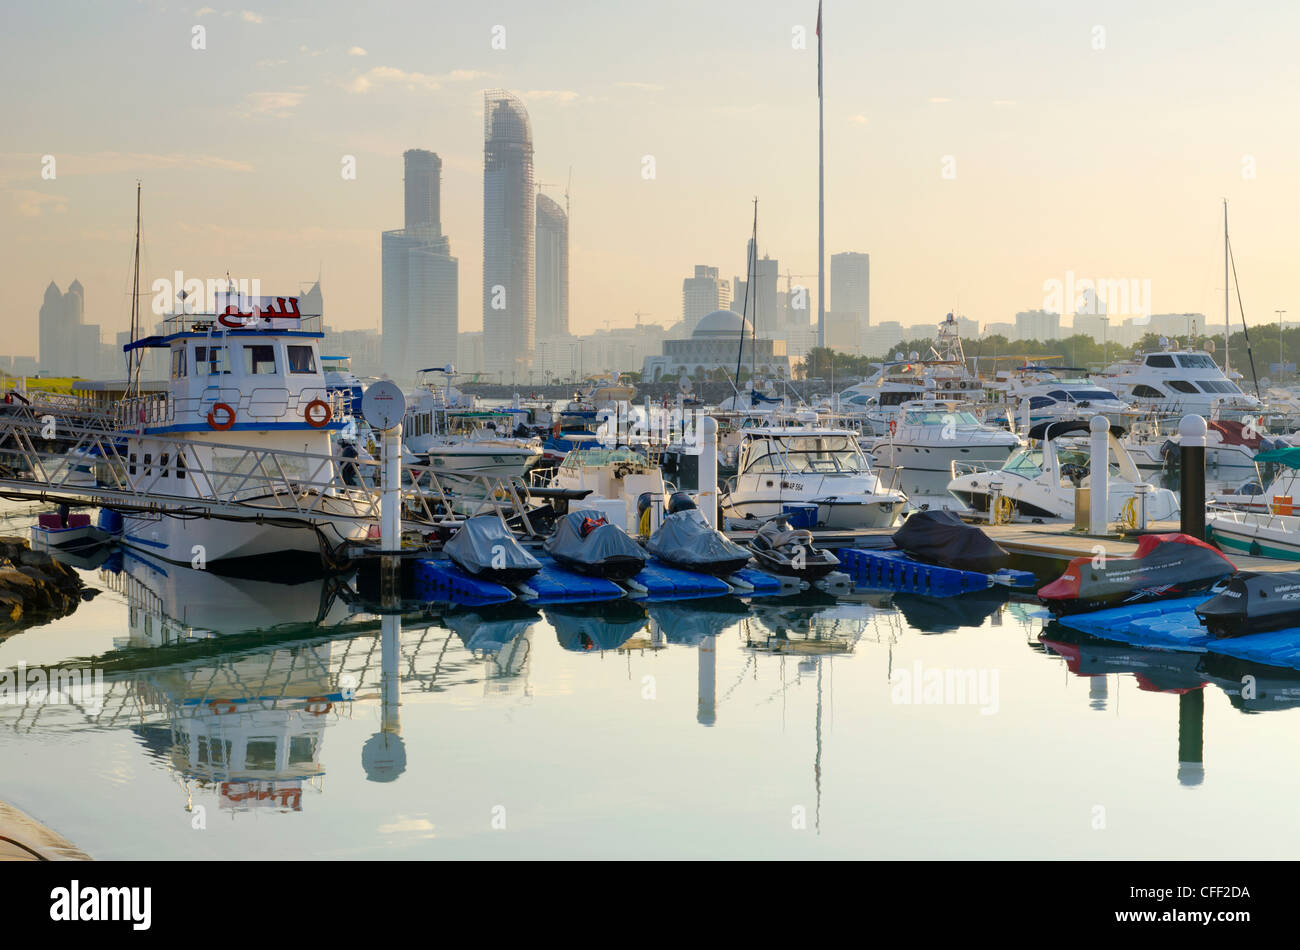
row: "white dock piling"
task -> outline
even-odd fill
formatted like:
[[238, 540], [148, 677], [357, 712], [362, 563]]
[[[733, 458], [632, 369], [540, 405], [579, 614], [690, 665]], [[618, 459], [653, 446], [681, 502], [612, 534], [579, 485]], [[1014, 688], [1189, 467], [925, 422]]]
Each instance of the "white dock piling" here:
[[385, 552], [396, 552], [401, 550], [401, 478], [402, 426], [398, 425], [383, 432], [382, 439], [383, 473], [381, 504], [381, 549]]
[[1109, 421], [1105, 416], [1095, 415], [1090, 421], [1090, 517], [1089, 530], [1091, 534], [1099, 536], [1107, 534], [1109, 523], [1108, 491], [1109, 471]]
[[710, 525], [716, 529], [718, 525], [718, 426], [716, 420], [709, 416], [704, 416], [700, 421], [698, 427], [698, 437], [700, 444], [697, 505]]

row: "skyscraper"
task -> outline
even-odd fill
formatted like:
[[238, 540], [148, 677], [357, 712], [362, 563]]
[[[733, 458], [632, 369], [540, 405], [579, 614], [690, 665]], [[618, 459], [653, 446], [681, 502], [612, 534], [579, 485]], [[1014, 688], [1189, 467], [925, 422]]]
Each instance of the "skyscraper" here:
[[538, 344], [569, 335], [569, 238], [567, 213], [557, 202], [540, 193], [536, 197], [536, 304], [535, 339]]
[[864, 330], [870, 326], [869, 299], [869, 254], [856, 252], [844, 252], [831, 256], [831, 286], [830, 303], [837, 314], [856, 314], [859, 329]]
[[535, 203], [532, 138], [529, 117], [521, 101], [509, 92], [498, 90], [485, 92], [484, 116], [485, 126], [483, 296], [484, 360], [486, 372], [500, 374], [505, 380], [526, 378], [535, 342]]
[[726, 280], [719, 280], [719, 268], [705, 265], [695, 265], [694, 276], [683, 279], [683, 310], [682, 319], [684, 336], [689, 336], [703, 317], [718, 310], [726, 310], [730, 308], [732, 299], [730, 282]]
[[405, 152], [405, 228], [384, 232], [382, 238], [382, 350], [385, 370], [396, 380], [411, 380], [418, 369], [455, 363], [458, 328], [458, 260], [450, 254], [449, 239], [440, 232], [440, 158], [430, 151], [414, 149]]

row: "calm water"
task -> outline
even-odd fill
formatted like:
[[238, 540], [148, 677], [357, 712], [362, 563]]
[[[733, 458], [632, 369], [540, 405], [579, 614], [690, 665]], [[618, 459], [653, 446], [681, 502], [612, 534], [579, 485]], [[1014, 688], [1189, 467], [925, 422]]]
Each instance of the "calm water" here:
[[[590, 612], [548, 609], [406, 618], [398, 631], [351, 607], [321, 582], [289, 586], [232, 580], [126, 556], [119, 571], [87, 569], [84, 579], [103, 592], [66, 618], [0, 640], [0, 669], [66, 664], [91, 656], [106, 670], [101, 709], [49, 704], [0, 705], [0, 796], [42, 820], [97, 858], [836, 857], [1293, 857], [1300, 845], [1293, 813], [1300, 772], [1296, 741], [1300, 678], [1259, 670], [1262, 696], [1245, 707], [1231, 694], [1241, 670], [1203, 670], [1194, 657], [1062, 642], [1031, 606], [986, 601], [928, 602], [899, 597], [602, 607]], [[12, 510], [0, 533], [16, 533], [25, 516]]]

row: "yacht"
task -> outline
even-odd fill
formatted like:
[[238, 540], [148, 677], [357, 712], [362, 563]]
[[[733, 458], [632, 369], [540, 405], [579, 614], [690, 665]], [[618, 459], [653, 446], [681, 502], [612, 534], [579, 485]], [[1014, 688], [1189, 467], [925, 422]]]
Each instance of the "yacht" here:
[[1112, 424], [1123, 424], [1132, 413], [1131, 405], [1113, 392], [1089, 379], [1086, 370], [1049, 364], [1027, 364], [997, 372], [990, 386], [1002, 393], [1007, 407], [1012, 410], [1016, 423], [1024, 423], [1027, 411], [1029, 425], [1034, 426], [1044, 422], [1085, 418], [1100, 414], [1106, 416]]
[[351, 358], [347, 356], [327, 356], [321, 355], [321, 365], [328, 393], [342, 393], [342, 403], [345, 414], [359, 416], [361, 400], [363, 395], [363, 383], [351, 370]]
[[901, 491], [885, 486], [871, 468], [857, 441], [858, 434], [852, 430], [812, 426], [749, 427], [742, 435], [737, 454], [737, 475], [730, 478], [721, 502], [724, 517], [740, 526], [784, 513], [793, 504], [815, 509], [815, 527], [838, 529], [877, 528], [893, 526], [907, 499]]
[[897, 412], [887, 434], [875, 440], [870, 451], [873, 465], [880, 473], [897, 471], [896, 485], [908, 496], [944, 494], [952, 477], [952, 463], [963, 462], [994, 468], [1000, 467], [1023, 442], [1019, 437], [1005, 429], [984, 424], [963, 403], [935, 400], [905, 402]]
[[409, 402], [403, 421], [403, 450], [411, 461], [428, 465], [440, 476], [447, 474], [466, 478], [480, 476], [495, 478], [521, 477], [541, 459], [543, 453], [541, 440], [537, 438], [515, 438], [513, 432], [517, 424], [516, 413], [508, 410], [457, 409], [449, 407], [440, 392], [423, 390], [414, 395]]
[[1177, 417], [1188, 414], [1240, 419], [1257, 419], [1264, 408], [1259, 399], [1242, 391], [1237, 383], [1228, 378], [1209, 353], [1200, 351], [1165, 349], [1161, 351], [1135, 354], [1133, 359], [1112, 365], [1093, 378], [1098, 383], [1139, 407], [1151, 409]]
[[[1039, 423], [1028, 434], [1031, 445], [1014, 453], [999, 469], [956, 462], [948, 492], [967, 507], [988, 513], [992, 494], [1008, 500], [1014, 517], [1022, 519], [1073, 520], [1075, 515], [1075, 489], [1091, 487], [1091, 449], [1088, 420]], [[1158, 489], [1143, 480], [1138, 468], [1112, 428], [1108, 434], [1108, 486], [1107, 521], [1122, 521], [1132, 499], [1144, 492], [1146, 521], [1164, 521], [1178, 517], [1178, 497], [1167, 489]]]

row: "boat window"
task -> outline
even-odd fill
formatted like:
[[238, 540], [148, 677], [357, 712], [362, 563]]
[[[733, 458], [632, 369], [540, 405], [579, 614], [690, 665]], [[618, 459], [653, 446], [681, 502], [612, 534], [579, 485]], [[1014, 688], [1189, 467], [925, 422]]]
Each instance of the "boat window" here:
[[314, 761], [316, 740], [314, 736], [308, 735], [290, 736], [289, 747], [289, 756], [288, 761], [289, 765], [295, 765], [310, 764]]
[[244, 350], [244, 370], [246, 375], [259, 375], [274, 374], [276, 371], [274, 355], [274, 347], [270, 345], [245, 345]]
[[773, 473], [780, 470], [778, 453], [768, 451], [752, 460], [746, 465], [745, 474], [752, 474]]
[[1178, 365], [1185, 368], [1216, 368], [1216, 365], [1211, 357], [1207, 354], [1186, 354], [1177, 356]]
[[1133, 393], [1134, 397], [1147, 398], [1164, 398], [1164, 394], [1150, 386], [1143, 384], [1134, 386]]
[[165, 478], [168, 476], [168, 469], [170, 457], [168, 453], [162, 453], [159, 458], [159, 471], [160, 477]]
[[808, 436], [774, 440], [783, 448], [789, 471], [793, 473], [859, 473], [869, 470], [866, 462], [855, 442], [849, 436]]
[[1173, 368], [1175, 365], [1174, 360], [1172, 355], [1164, 354], [1154, 354], [1147, 357], [1145, 365], [1153, 367]]
[[137, 458], [135, 453], [130, 453], [128, 470], [130, 475], [134, 476], [136, 473], [136, 460]]
[[230, 373], [229, 369], [225, 364], [225, 354], [223, 346], [197, 346], [195, 350], [196, 362], [196, 372], [200, 375], [217, 375]]
[[1042, 473], [1042, 467], [1043, 455], [1041, 451], [1035, 450], [1021, 450], [1012, 455], [1003, 466], [1003, 471], [1013, 473], [1028, 478], [1034, 478]]
[[1075, 389], [1067, 391], [1069, 398], [1077, 402], [1088, 401], [1118, 401], [1116, 396], [1108, 390], [1097, 388], [1091, 388], [1087, 389]]
[[175, 459], [175, 477], [182, 480], [185, 476], [185, 457], [183, 452], [177, 452]]
[[1182, 380], [1168, 380], [1167, 385], [1172, 389], [1181, 393], [1197, 393], [1196, 387], [1190, 382]]
[[143, 465], [144, 467], [143, 476], [151, 476], [152, 453], [145, 453], [143, 456]]
[[244, 767], [249, 770], [273, 770], [276, 766], [276, 755], [278, 748], [278, 743], [274, 737], [254, 737], [249, 739], [246, 747]]
[[183, 346], [172, 350], [172, 366], [171, 375], [172, 379], [178, 379], [186, 377], [187, 373], [187, 368], [186, 351]]
[[940, 426], [954, 425], [967, 426], [975, 426], [980, 424], [974, 414], [966, 411], [914, 410], [906, 412], [905, 423], [911, 425]]
[[289, 372], [293, 374], [314, 374], [316, 370], [312, 347], [308, 345], [290, 345], [286, 347], [288, 359]]

